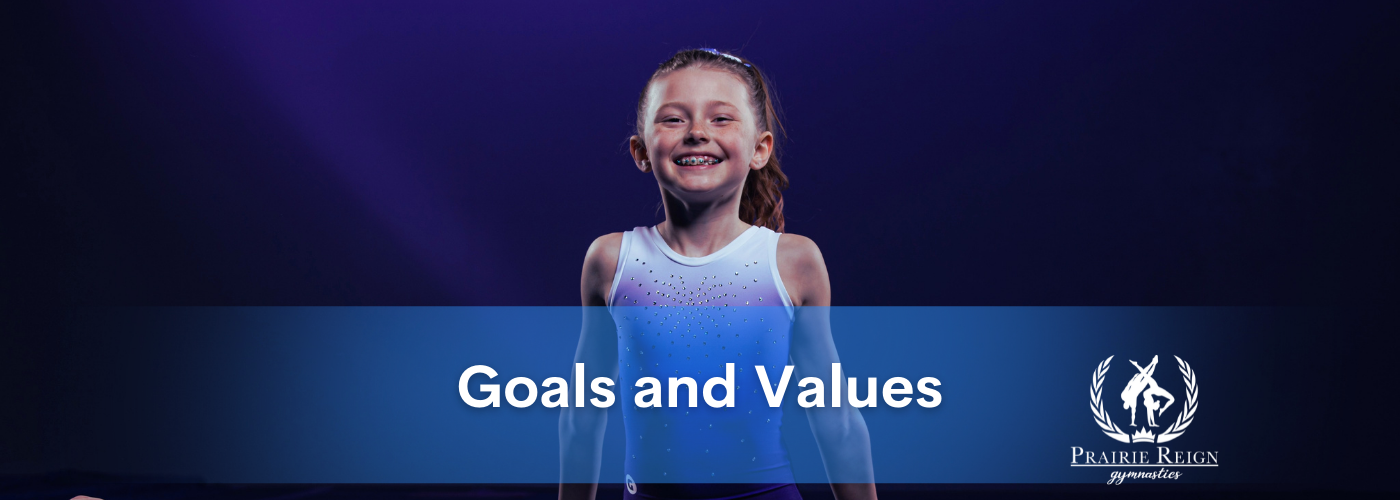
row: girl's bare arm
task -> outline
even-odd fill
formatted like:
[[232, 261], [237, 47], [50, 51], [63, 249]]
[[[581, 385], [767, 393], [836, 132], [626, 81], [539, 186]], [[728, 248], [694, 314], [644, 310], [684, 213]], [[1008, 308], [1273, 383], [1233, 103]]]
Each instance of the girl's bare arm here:
[[[796, 309], [790, 353], [795, 369], [796, 380], [811, 376], [828, 380], [830, 367], [839, 360], [830, 329], [829, 312], [831, 297], [829, 278], [819, 249], [809, 238], [785, 233], [779, 240], [777, 262], [780, 274]], [[807, 409], [808, 418], [817, 442], [836, 500], [876, 500], [868, 427], [857, 409], [846, 403], [837, 408], [833, 401], [827, 401], [827, 407]]]
[[[613, 233], [596, 239], [586, 253], [581, 280], [581, 292], [583, 320], [579, 342], [574, 359], [574, 363], [584, 363], [587, 370], [586, 378], [604, 376], [618, 381], [617, 343], [614, 334], [616, 327], [607, 309], [607, 297], [615, 271], [621, 243], [621, 233]], [[595, 500], [604, 436], [607, 423], [607, 409], [589, 406], [584, 408], [571, 406], [562, 410], [559, 423], [561, 475], [559, 500]], [[570, 380], [572, 384], [588, 384], [589, 380]], [[571, 379], [574, 371], [570, 365]]]

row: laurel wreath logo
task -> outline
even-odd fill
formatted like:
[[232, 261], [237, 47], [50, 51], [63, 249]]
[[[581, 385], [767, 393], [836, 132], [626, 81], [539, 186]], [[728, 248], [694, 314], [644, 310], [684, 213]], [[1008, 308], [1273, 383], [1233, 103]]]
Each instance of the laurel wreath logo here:
[[1095, 421], [1108, 436], [1123, 443], [1130, 443], [1130, 436], [1123, 432], [1111, 419], [1101, 402], [1101, 395], [1102, 385], [1113, 356], [1111, 356], [1100, 363], [1093, 376], [1091, 387], [1091, 409], [1095, 417]]
[[1174, 356], [1177, 360], [1186, 385], [1186, 404], [1175, 422], [1158, 436], [1156, 442], [1161, 443], [1169, 441], [1181, 435], [1192, 422], [1197, 406], [1198, 389], [1196, 376], [1190, 365], [1179, 357]]
[[[1186, 385], [1185, 404], [1176, 421], [1155, 438], [1155, 442], [1162, 443], [1178, 438], [1192, 422], [1197, 408], [1198, 388], [1196, 375], [1190, 365], [1179, 357], [1174, 356], [1177, 360]], [[1111, 356], [1099, 364], [1093, 375], [1091, 387], [1091, 410], [1095, 417], [1095, 421], [1106, 435], [1120, 442], [1129, 443], [1133, 442], [1133, 437], [1121, 430], [1112, 420], [1101, 400], [1102, 387], [1113, 356]]]

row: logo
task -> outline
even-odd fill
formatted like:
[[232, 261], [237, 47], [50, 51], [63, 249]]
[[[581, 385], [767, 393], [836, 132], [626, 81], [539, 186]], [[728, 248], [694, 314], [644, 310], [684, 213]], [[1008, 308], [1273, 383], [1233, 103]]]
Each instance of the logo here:
[[1178, 400], [1171, 393], [1161, 388], [1153, 376], [1158, 364], [1158, 357], [1154, 355], [1151, 362], [1144, 368], [1135, 361], [1129, 360], [1138, 371], [1121, 391], [1122, 408], [1131, 412], [1129, 426], [1138, 427], [1139, 406], [1144, 409], [1146, 424], [1130, 435], [1119, 428], [1113, 420], [1107, 407], [1103, 404], [1101, 396], [1104, 383], [1113, 355], [1106, 359], [1095, 370], [1091, 387], [1091, 407], [1096, 422], [1106, 435], [1118, 441], [1125, 443], [1164, 443], [1179, 437], [1192, 422], [1197, 408], [1198, 387], [1195, 373], [1186, 361], [1176, 356], [1185, 384], [1185, 401], [1174, 423], [1155, 434], [1152, 429], [1158, 427], [1158, 418]]
[[[1196, 373], [1187, 361], [1175, 356], [1184, 383], [1178, 387], [1171, 380], [1160, 378], [1168, 385], [1159, 384], [1159, 357], [1154, 355], [1145, 365], [1130, 359], [1130, 363], [1136, 370], [1122, 387], [1117, 400], [1111, 397], [1126, 374], [1119, 374], [1111, 380], [1108, 376], [1113, 355], [1103, 360], [1093, 372], [1090, 389], [1091, 410], [1095, 422], [1103, 433], [1120, 443], [1166, 443], [1181, 437], [1193, 422], [1198, 405], [1199, 388]], [[1071, 446], [1071, 467], [1106, 467], [1123, 470], [1110, 472], [1108, 484], [1121, 484], [1126, 480], [1177, 480], [1184, 474], [1180, 467], [1219, 467], [1219, 451], [1189, 451], [1160, 446], [1150, 449], [1095, 450], [1078, 446]], [[1103, 396], [1105, 385], [1109, 390], [1109, 401], [1105, 404]], [[1175, 419], [1171, 420], [1169, 411], [1175, 411]], [[1120, 422], [1127, 423], [1126, 427], [1119, 427]]]

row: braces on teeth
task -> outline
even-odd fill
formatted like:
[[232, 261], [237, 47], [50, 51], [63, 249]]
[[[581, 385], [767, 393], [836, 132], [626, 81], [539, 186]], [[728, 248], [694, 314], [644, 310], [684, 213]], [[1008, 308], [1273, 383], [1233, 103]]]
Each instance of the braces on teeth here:
[[719, 163], [719, 159], [703, 159], [695, 157], [686, 157], [688, 158], [683, 158], [676, 161], [677, 165], [685, 165], [689, 166], [700, 165], [711, 165]]

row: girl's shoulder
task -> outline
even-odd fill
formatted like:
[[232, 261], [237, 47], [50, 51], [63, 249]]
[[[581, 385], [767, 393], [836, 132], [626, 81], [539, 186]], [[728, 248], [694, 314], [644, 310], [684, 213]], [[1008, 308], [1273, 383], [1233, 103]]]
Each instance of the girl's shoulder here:
[[581, 281], [581, 294], [584, 305], [606, 305], [607, 296], [615, 273], [617, 269], [617, 262], [624, 233], [616, 232], [600, 236], [593, 241], [587, 250], [585, 255]]
[[804, 236], [782, 232], [777, 243], [776, 262], [780, 276], [794, 305], [807, 305], [824, 306], [830, 304], [830, 285], [826, 267], [820, 249], [814, 241]]
[[600, 236], [594, 239], [587, 250], [585, 258], [586, 263], [591, 258], [606, 256], [601, 254], [610, 253], [612, 257], [616, 258], [620, 250], [624, 232], [615, 232]]
[[807, 237], [791, 233], [780, 233], [777, 248], [778, 262], [781, 268], [785, 263], [801, 267], [806, 267], [820, 264], [824, 269], [824, 262], [819, 248], [815, 242]]

